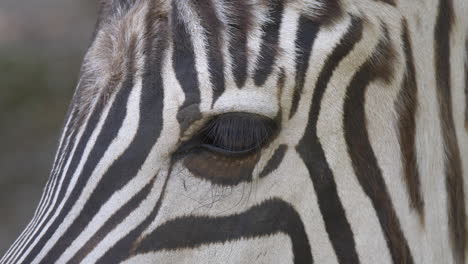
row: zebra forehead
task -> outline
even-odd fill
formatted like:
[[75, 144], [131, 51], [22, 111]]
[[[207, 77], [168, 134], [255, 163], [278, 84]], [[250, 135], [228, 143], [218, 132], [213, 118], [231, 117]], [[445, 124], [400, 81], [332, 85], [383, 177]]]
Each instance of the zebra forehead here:
[[198, 20], [202, 25], [209, 26], [215, 21], [221, 26], [221, 30], [233, 29], [245, 32], [252, 30], [252, 24], [256, 24], [257, 27], [266, 22], [271, 23], [273, 12], [264, 12], [282, 6], [292, 9], [311, 20], [319, 22], [324, 22], [331, 19], [341, 13], [339, 0], [236, 0], [232, 1], [222, 0], [202, 0], [198, 1], [176, 0], [102, 0], [100, 15], [93, 41], [86, 55], [82, 66], [79, 84], [73, 100], [72, 107], [84, 118], [96, 103], [104, 103], [119, 89], [127, 74], [132, 73], [141, 75], [144, 65], [145, 42], [152, 38], [164, 35], [166, 39], [181, 37], [176, 34], [177, 19], [188, 21]]
[[202, 8], [210, 7], [217, 10], [218, 12], [236, 15], [239, 15], [253, 9], [280, 4], [287, 5], [296, 9], [304, 15], [315, 20], [321, 20], [339, 15], [342, 10], [342, 5], [339, 0], [195, 0], [108, 0], [100, 0], [100, 22], [104, 22], [110, 18], [120, 18], [132, 9], [143, 5], [149, 7], [147, 12], [154, 12], [158, 14], [158, 17], [163, 16], [167, 16], [176, 9], [171, 7], [175, 5], [180, 6], [204, 7]]

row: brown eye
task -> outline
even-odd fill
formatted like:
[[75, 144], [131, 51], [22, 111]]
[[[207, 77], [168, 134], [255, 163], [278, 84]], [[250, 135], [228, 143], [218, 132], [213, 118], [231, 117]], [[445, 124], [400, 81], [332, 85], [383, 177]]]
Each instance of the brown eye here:
[[254, 114], [242, 113], [228, 113], [219, 116], [209, 121], [201, 131], [199, 136], [200, 140], [200, 147], [213, 152], [224, 155], [240, 155], [250, 153], [260, 149], [273, 135], [276, 130], [276, 125], [274, 121], [268, 118]]

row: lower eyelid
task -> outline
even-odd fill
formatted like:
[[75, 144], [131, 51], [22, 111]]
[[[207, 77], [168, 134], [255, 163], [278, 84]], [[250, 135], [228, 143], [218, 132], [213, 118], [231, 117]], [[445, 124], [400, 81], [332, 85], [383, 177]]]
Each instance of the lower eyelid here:
[[228, 186], [239, 184], [241, 182], [251, 181], [253, 171], [259, 159], [259, 154], [256, 152], [237, 158], [222, 156], [210, 152], [210, 151], [203, 150], [196, 153], [192, 153], [185, 157], [183, 163], [187, 169], [191, 172], [193, 176], [210, 181], [214, 184]]
[[252, 153], [259, 149], [259, 147], [254, 147], [247, 149], [239, 151], [236, 151], [226, 150], [219, 147], [207, 144], [202, 144], [201, 147], [215, 154], [217, 154], [234, 157], [237, 156], [244, 156]]

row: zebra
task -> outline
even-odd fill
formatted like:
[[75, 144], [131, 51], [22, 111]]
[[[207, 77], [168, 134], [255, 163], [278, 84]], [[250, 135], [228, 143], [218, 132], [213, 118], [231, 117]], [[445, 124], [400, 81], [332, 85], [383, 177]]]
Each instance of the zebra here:
[[1, 260], [1, 264], [26, 263], [394, 263], [467, 263], [466, 194], [468, 179], [468, 2], [462, 0], [102, 0], [96, 29], [82, 66], [79, 81], [67, 115], [50, 176], [32, 220]]

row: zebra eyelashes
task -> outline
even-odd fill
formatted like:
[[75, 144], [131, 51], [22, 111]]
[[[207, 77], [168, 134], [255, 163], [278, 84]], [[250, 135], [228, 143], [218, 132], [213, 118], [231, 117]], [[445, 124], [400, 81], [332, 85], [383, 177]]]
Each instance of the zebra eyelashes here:
[[201, 143], [201, 147], [212, 152], [223, 155], [241, 155], [248, 154], [260, 149], [271, 139], [277, 128], [275, 123], [273, 120], [258, 115], [245, 113], [228, 113], [219, 116], [209, 121], [205, 127], [200, 131]]
[[177, 156], [183, 155], [191, 152], [206, 151], [219, 155], [227, 157], [238, 157], [251, 154], [259, 150], [272, 140], [277, 131], [277, 125], [275, 121], [269, 118], [255, 114], [239, 112], [233, 112], [219, 115], [207, 121], [201, 129], [189, 140], [183, 143], [175, 154]]
[[182, 159], [185, 166], [195, 177], [206, 179], [218, 185], [234, 185], [244, 181], [249, 181], [252, 177], [252, 172], [258, 162], [260, 150], [270, 143], [277, 133], [277, 124], [271, 119], [259, 115], [247, 113], [228, 113], [217, 116], [209, 121], [193, 138], [182, 145], [175, 155], [175, 160]]

